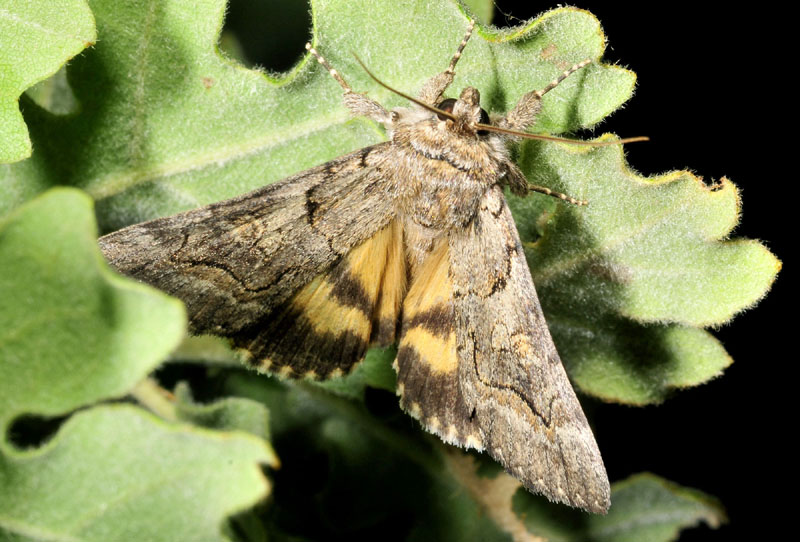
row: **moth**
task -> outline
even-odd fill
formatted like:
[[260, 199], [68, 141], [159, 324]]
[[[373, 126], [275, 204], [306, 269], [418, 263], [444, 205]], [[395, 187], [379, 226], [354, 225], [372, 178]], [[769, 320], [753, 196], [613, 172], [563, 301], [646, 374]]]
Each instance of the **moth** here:
[[426, 82], [416, 99], [391, 89], [411, 101], [413, 106], [388, 111], [364, 94], [356, 93], [310, 44], [306, 47], [342, 87], [344, 105], [353, 113], [384, 125], [389, 140], [359, 150], [250, 193], [198, 209], [124, 228], [98, 240], [106, 259], [120, 272], [155, 286], [185, 301], [193, 333], [221, 335], [248, 354], [255, 368], [291, 378], [329, 378], [347, 374], [364, 356], [368, 346], [397, 344], [397, 392], [404, 409], [447, 443], [488, 452], [529, 489], [553, 500], [601, 514], [609, 507], [609, 484], [598, 447], [551, 339], [503, 189], [507, 185], [515, 193], [543, 192], [577, 204], [585, 203], [529, 184], [509, 156], [508, 144], [522, 137], [545, 138], [524, 132], [535, 122], [544, 95], [589, 61], [578, 63], [541, 90], [529, 92], [502, 118], [490, 120], [475, 88], [465, 88], [457, 98], [442, 99], [473, 29], [472, 23], [446, 69]]

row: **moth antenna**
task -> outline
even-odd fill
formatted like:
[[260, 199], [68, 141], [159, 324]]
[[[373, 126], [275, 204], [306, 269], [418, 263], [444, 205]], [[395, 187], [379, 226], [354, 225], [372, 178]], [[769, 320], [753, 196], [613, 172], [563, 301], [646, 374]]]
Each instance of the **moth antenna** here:
[[454, 74], [456, 65], [462, 55], [464, 49], [472, 34], [475, 24], [474, 20], [471, 20], [468, 27], [467, 31], [458, 48], [454, 54], [447, 69], [446, 68], [445, 73]]
[[327, 61], [312, 45], [311, 43], [306, 43], [305, 47], [317, 60], [330, 74], [340, 85], [344, 89], [345, 93], [351, 93], [353, 92], [351, 88], [341, 76]]
[[541, 98], [545, 94], [557, 86], [567, 78], [568, 76], [591, 63], [592, 59], [585, 59], [566, 70], [558, 77], [542, 89], [534, 92], [534, 96]]
[[358, 56], [354, 54], [353, 56], [365, 71], [376, 83], [390, 91], [436, 114], [454, 121], [456, 121], [456, 117], [451, 113], [437, 108], [402, 92], [391, 87], [376, 77], [365, 65]]
[[443, 94], [453, 81], [455, 76], [455, 68], [472, 34], [475, 24], [474, 20], [469, 20], [467, 31], [452, 58], [448, 67], [442, 72], [435, 75], [426, 81], [420, 91], [418, 98], [428, 104], [439, 104]]
[[[510, 130], [496, 126], [478, 123], [475, 127], [479, 130], [488, 131], [530, 139], [559, 142], [584, 146], [600, 147], [614, 145], [618, 145], [642, 141], [649, 141], [649, 137], [641, 136], [610, 141], [597, 142], [576, 140]], [[356, 60], [370, 77], [381, 86], [394, 93], [440, 116], [455, 121], [456, 117], [452, 113], [442, 110], [395, 89], [382, 81], [370, 71], [359, 57], [354, 54]], [[309, 43], [305, 48], [315, 55], [320, 63], [328, 69], [331, 74], [347, 92], [352, 92], [349, 86], [341, 77]], [[572, 73], [589, 63], [588, 59], [567, 70], [557, 79], [537, 93], [544, 94], [562, 81]], [[470, 29], [461, 44], [451, 63], [453, 68], [459, 57], [471, 34], [473, 23], [471, 23]]]
[[534, 185], [528, 185], [526, 189], [530, 192], [537, 192], [553, 197], [560, 199], [568, 203], [578, 206], [586, 206], [589, 202], [586, 200], [579, 200], [572, 197], [566, 194], [558, 192], [553, 191], [548, 188], [542, 186]]
[[478, 123], [476, 126], [477, 130], [493, 132], [529, 139], [558, 142], [583, 146], [601, 147], [605, 146], [618, 145], [636, 142], [649, 141], [649, 137], [645, 136], [640, 136], [609, 141], [590, 141], [576, 140], [540, 134], [535, 134], [507, 129], [496, 126]]

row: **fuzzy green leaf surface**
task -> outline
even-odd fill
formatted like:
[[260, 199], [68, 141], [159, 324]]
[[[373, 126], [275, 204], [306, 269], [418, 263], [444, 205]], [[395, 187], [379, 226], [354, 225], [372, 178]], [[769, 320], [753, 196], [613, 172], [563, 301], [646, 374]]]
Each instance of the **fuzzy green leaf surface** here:
[[185, 312], [182, 304], [158, 291], [113, 273], [104, 262], [97, 246], [92, 200], [80, 191], [70, 188], [57, 188], [22, 206], [0, 221], [0, 381], [0, 429], [19, 414], [58, 415], [101, 399], [123, 395], [158, 364], [181, 340], [185, 327]]
[[[176, 303], [110, 273], [100, 261], [88, 198], [64, 189], [36, 198], [57, 184], [79, 187], [93, 199], [103, 232], [232, 197], [386, 138], [374, 123], [351, 118], [341, 103], [341, 89], [325, 70], [305, 56], [291, 72], [273, 78], [221, 56], [216, 46], [225, 8], [224, 0], [154, 0], [126, 5], [110, 0], [89, 2], [98, 24], [98, 45], [76, 59], [41, 92], [21, 99], [35, 149], [32, 158], [0, 168], [0, 360], [0, 423], [25, 413], [53, 416], [125, 392], [168, 355], [183, 333], [184, 315]], [[201, 337], [174, 354], [176, 360], [205, 362], [208, 380], [226, 380], [231, 398], [200, 406], [180, 387], [174, 417], [195, 427], [167, 425], [131, 408], [92, 409], [70, 418], [54, 438], [39, 449], [3, 455], [3, 498], [15, 506], [0, 526], [9, 536], [66, 539], [108, 536], [117, 508], [73, 526], [69, 509], [54, 505], [35, 489], [68, 482], [35, 473], [81, 473], [92, 464], [102, 474], [123, 475], [151, 467], [179, 475], [183, 453], [228, 457], [225, 447], [209, 448], [203, 439], [249, 449], [232, 481], [256, 464], [276, 461], [264, 440], [270, 434], [284, 465], [275, 478], [284, 491], [266, 514], [273, 535], [298, 534], [313, 539], [370, 532], [373, 525], [407, 525], [407, 540], [509, 540], [509, 535], [447, 464], [441, 444], [400, 411], [394, 394], [393, 349], [374, 350], [349, 377], [322, 383], [285, 384], [230, 365], [237, 357], [218, 342], [205, 351]], [[726, 240], [738, 219], [738, 194], [727, 180], [712, 190], [684, 172], [648, 179], [629, 171], [619, 148], [588, 149], [527, 143], [516, 153], [529, 181], [591, 200], [588, 208], [574, 208], [540, 195], [511, 201], [547, 319], [571, 378], [583, 391], [610, 401], [643, 404], [662, 401], [672, 389], [695, 385], [719, 374], [731, 361], [720, 344], [701, 327], [721, 323], [764, 296], [780, 264], [758, 242]], [[459, 64], [450, 96], [468, 85], [480, 88], [484, 107], [495, 114], [509, 110], [524, 93], [542, 87], [577, 61], [595, 60], [547, 95], [534, 131], [558, 134], [594, 126], [630, 97], [636, 78], [630, 71], [601, 63], [606, 40], [597, 20], [586, 11], [561, 7], [515, 29], [501, 31], [479, 25]], [[313, 43], [357, 91], [365, 91], [388, 107], [408, 105], [371, 81], [351, 56], [353, 51], [388, 84], [410, 93], [446, 67], [468, 24], [462, 6], [449, 0], [313, 0]], [[211, 460], [186, 476], [188, 485], [157, 482], [118, 522], [138, 535], [133, 518], [159, 515], [161, 533], [196, 533], [165, 511], [168, 498], [182, 503], [174, 512], [181, 514], [199, 493], [197, 528], [216, 541], [221, 519], [248, 506], [266, 491], [255, 474], [239, 487], [221, 484]], [[644, 493], [633, 493], [616, 524], [598, 524], [613, 535], [633, 533]], [[120, 445], [118, 463], [105, 462], [89, 448], [107, 434]], [[656, 483], [649, 512], [673, 511], [672, 495], [660, 499]], [[239, 515], [240, 525], [261, 523], [256, 511]], [[680, 527], [702, 513], [685, 506]], [[677, 532], [676, 523], [668, 523], [659, 532]], [[144, 467], [134, 451], [156, 463]], [[61, 242], [78, 228], [77, 241]], [[120, 477], [124, 493], [131, 478]]]
[[313, 383], [316, 385], [340, 396], [363, 400], [365, 391], [367, 387], [394, 392], [396, 385], [396, 374], [391, 365], [396, 356], [396, 347], [373, 348], [368, 351], [364, 360], [347, 376]]
[[765, 295], [781, 264], [761, 243], [745, 239], [727, 240], [738, 220], [740, 200], [736, 187], [727, 178], [710, 187], [687, 171], [645, 178], [628, 169], [619, 146], [590, 149], [533, 143], [523, 146], [520, 161], [531, 181], [590, 201], [587, 207], [564, 206], [536, 195], [523, 199], [511, 198], [522, 240], [527, 244], [528, 260], [551, 332], [574, 381], [586, 392], [607, 400], [636, 404], [662, 401], [672, 389], [696, 385], [720, 374], [732, 361], [718, 341], [701, 327], [721, 324]]
[[[69, 65], [67, 80], [82, 110], [64, 118], [30, 103], [28, 119], [38, 152], [30, 159], [0, 170], [0, 213], [54, 184], [66, 183], [84, 187], [97, 201], [97, 218], [106, 230], [228, 198], [386, 137], [372, 122], [351, 118], [341, 103], [341, 90], [323, 68], [306, 57], [290, 72], [274, 79], [223, 58], [214, 47], [225, 9], [222, 0], [206, 0], [191, 6], [172, 0], [152, 1], [148, 10], [120, 8], [109, 0], [92, 1], [102, 43]], [[573, 377], [584, 391], [608, 400], [639, 404], [662, 401], [672, 389], [699, 384], [720, 373], [731, 361], [717, 341], [698, 327], [720, 324], [764, 295], [780, 265], [766, 249], [752, 241], [720, 242], [738, 221], [738, 195], [727, 180], [715, 190], [705, 189], [686, 172], [646, 180], [628, 171], [619, 149], [589, 150], [528, 143], [520, 151], [520, 164], [531, 182], [591, 200], [589, 208], [571, 209], [537, 194], [513, 205], [524, 240], [538, 243], [530, 252], [533, 275], [558, 347]], [[636, 78], [630, 71], [599, 63], [606, 42], [598, 21], [586, 11], [561, 7], [520, 27], [502, 31], [479, 25], [459, 64], [451, 94], [469, 84], [481, 89], [483, 106], [494, 113], [508, 111], [523, 93], [547, 85], [562, 70], [585, 58], [596, 60], [546, 95], [534, 132], [561, 133], [595, 125], [629, 98]], [[412, 93], [446, 65], [468, 22], [456, 2], [376, 2], [320, 0], [313, 2], [313, 43], [357, 90], [363, 90], [389, 107], [408, 104], [373, 82], [351, 56], [355, 51], [385, 82]]]
[[[38, 149], [32, 158], [0, 170], [0, 184], [6, 197], [0, 199], [0, 211], [7, 210], [53, 184], [74, 184], [87, 190], [97, 201], [97, 215], [104, 229], [109, 229], [231, 197], [385, 137], [373, 124], [351, 119], [341, 104], [341, 91], [326, 71], [307, 59], [278, 81], [222, 58], [215, 48], [225, 2], [208, 0], [191, 6], [168, 0], [151, 2], [149, 10], [121, 9], [115, 3], [100, 0], [90, 3], [97, 19], [100, 44], [71, 64], [66, 75], [70, 90], [82, 107], [78, 114], [62, 117], [29, 102], [29, 120]], [[412, 93], [446, 65], [468, 22], [457, 3], [442, 1], [435, 6], [420, 2], [376, 3], [320, 1], [313, 3], [314, 43], [352, 84], [391, 106], [407, 104], [371, 81], [351, 57], [354, 50], [388, 81]], [[605, 44], [598, 20], [581, 10], [559, 9], [514, 32], [501, 33], [480, 28], [461, 61], [453, 90], [470, 84], [481, 88], [487, 109], [505, 111], [525, 92], [542, 87], [567, 66], [585, 58], [600, 58]], [[594, 124], [629, 98], [635, 77], [626, 70], [595, 63], [551, 93], [541, 118], [541, 130], [563, 132]], [[409, 21], [404, 33], [391, 32], [391, 21]], [[412, 56], [403, 53], [422, 41], [429, 44]], [[583, 90], [596, 85], [608, 90], [594, 95]]]
[[269, 413], [263, 404], [244, 398], [225, 398], [209, 404], [202, 404], [194, 401], [188, 384], [182, 382], [175, 388], [175, 412], [177, 419], [202, 427], [224, 431], [231, 430], [237, 430], [250, 433], [264, 440], [269, 440]]
[[244, 509], [266, 496], [269, 486], [259, 466], [270, 461], [270, 453], [261, 440], [244, 433], [217, 433], [186, 426], [170, 425], [135, 407], [118, 405], [94, 408], [72, 416], [53, 438], [39, 449], [0, 455], [0, 539], [22, 541], [47, 540], [97, 542], [133, 540], [162, 541], [219, 541], [230, 540], [222, 535], [223, 519]]
[[463, 4], [468, 8], [470, 12], [480, 24], [491, 24], [493, 19], [495, 6], [493, 0], [463, 0]]
[[[98, 45], [74, 61], [67, 70], [67, 81], [82, 107], [79, 114], [61, 118], [29, 102], [25, 111], [37, 151], [29, 160], [0, 171], [0, 213], [57, 183], [82, 187], [96, 199], [101, 229], [108, 230], [232, 197], [385, 138], [373, 123], [352, 119], [341, 103], [341, 89], [322, 67], [306, 58], [291, 72], [276, 80], [221, 57], [215, 46], [225, 7], [224, 0], [204, 0], [189, 4], [175, 0], [153, 0], [147, 7], [124, 8], [110, 0], [95, 0], [89, 3], [97, 20]], [[388, 2], [318, 0], [312, 2], [315, 45], [357, 90], [366, 92], [389, 107], [407, 104], [372, 81], [351, 56], [356, 53], [387, 82], [414, 94], [427, 78], [445, 69], [469, 22], [457, 3], [448, 0]], [[526, 92], [543, 86], [567, 66], [586, 58], [599, 59], [605, 44], [597, 19], [581, 10], [559, 9], [515, 34], [480, 30], [462, 57], [452, 93], [469, 84], [480, 88], [487, 110], [504, 111]], [[539, 130], [562, 133], [596, 123], [630, 97], [635, 76], [620, 68], [595, 63], [548, 96]], [[596, 87], [605, 89], [599, 97], [586, 90]]]
[[67, 61], [95, 42], [96, 36], [93, 16], [84, 0], [27, 0], [23, 2], [6, 1], [0, 2], [0, 164], [21, 160], [31, 154], [31, 142], [18, 103], [20, 94], [28, 88], [56, 72]]
[[521, 489], [513, 497], [514, 512], [522, 518], [531, 534], [543, 537], [550, 542], [670, 542], [678, 539], [681, 531], [704, 523], [711, 528], [716, 528], [727, 521], [725, 511], [716, 499], [696, 490], [677, 485], [652, 474], [636, 474], [612, 485], [611, 506], [607, 515], [588, 515], [558, 507]]
[[704, 523], [711, 528], [716, 528], [727, 520], [724, 510], [717, 500], [696, 490], [680, 486], [650, 474], [639, 474], [612, 485], [612, 508], [608, 516], [592, 516], [588, 522], [588, 530], [591, 535], [591, 539], [600, 542], [670, 542], [678, 539], [681, 530]]

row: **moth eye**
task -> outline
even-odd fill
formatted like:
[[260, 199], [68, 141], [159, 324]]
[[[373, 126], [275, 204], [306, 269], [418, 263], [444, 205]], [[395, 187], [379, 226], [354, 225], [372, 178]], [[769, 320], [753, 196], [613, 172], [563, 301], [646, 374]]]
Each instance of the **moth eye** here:
[[[480, 118], [480, 124], [484, 124], [489, 125], [491, 121], [487, 112], [481, 107]], [[482, 136], [487, 135], [489, 131], [483, 130], [478, 130], [477, 135]]]
[[[457, 99], [449, 98], [440, 102], [436, 107], [439, 109], [448, 113], [452, 113], [456, 100]], [[449, 118], [437, 113], [438, 118], [441, 120], [446, 120]]]
[[[452, 98], [448, 98], [441, 101], [436, 107], [441, 110], [450, 113], [452, 113], [455, 104], [457, 100]], [[490, 119], [487, 111], [481, 108], [480, 113], [480, 118], [479, 123], [484, 124], [490, 124]], [[440, 114], [436, 114], [440, 120], [447, 120], [447, 117]], [[478, 131], [478, 135], [484, 135], [487, 133], [485, 130]]]

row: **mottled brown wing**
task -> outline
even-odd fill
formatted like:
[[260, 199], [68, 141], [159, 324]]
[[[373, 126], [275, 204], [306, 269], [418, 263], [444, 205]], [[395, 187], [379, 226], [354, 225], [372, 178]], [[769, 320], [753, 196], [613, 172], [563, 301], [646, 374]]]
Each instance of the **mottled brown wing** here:
[[[307, 373], [326, 374], [337, 368], [345, 370], [362, 356], [361, 345], [338, 357], [333, 367], [322, 357], [330, 354], [330, 347], [312, 356], [315, 346], [291, 313], [304, 312], [297, 298], [305, 294], [305, 303], [322, 303], [324, 291], [317, 288], [327, 280], [352, 278], [347, 272], [353, 261], [347, 257], [357, 247], [362, 247], [362, 257], [390, 249], [384, 244], [396, 241], [392, 221], [395, 212], [393, 179], [382, 172], [389, 144], [384, 143], [363, 149], [245, 195], [188, 212], [124, 228], [101, 238], [98, 243], [108, 261], [119, 271], [154, 286], [185, 301], [192, 331], [230, 337], [235, 346], [251, 351], [255, 362], [275, 369], [289, 367], [285, 374], [300, 375]], [[384, 270], [375, 264], [367, 270], [355, 269], [355, 275], [374, 275], [373, 280], [380, 284]], [[290, 352], [284, 339], [288, 333], [305, 339]], [[379, 301], [377, 292], [370, 301], [370, 320]], [[353, 283], [340, 282], [335, 293], [348, 294], [347, 287]], [[351, 289], [347, 303], [354, 304], [359, 292]], [[383, 245], [371, 246], [370, 239]]]
[[459, 384], [462, 398], [478, 431], [482, 446], [529, 489], [553, 500], [595, 512], [604, 513], [610, 504], [609, 483], [597, 445], [551, 339], [534, 287], [514, 222], [500, 187], [495, 186], [484, 195], [478, 212], [470, 227], [452, 235], [449, 243]]
[[459, 362], [456, 351], [456, 338], [453, 293], [448, 240], [444, 237], [437, 245], [411, 278], [409, 291], [403, 302], [401, 334], [395, 366], [398, 377], [397, 389], [402, 407], [421, 422], [424, 427], [450, 444], [481, 449], [482, 445], [477, 422], [471, 416], [471, 409], [464, 399], [458, 378]]
[[342, 375], [364, 356], [370, 343], [393, 344], [405, 283], [405, 265], [402, 234], [398, 221], [394, 220], [351, 251], [328, 271], [315, 277], [287, 302], [253, 327], [253, 336], [241, 332], [235, 338], [239, 344], [253, 354], [263, 368], [287, 376], [322, 378]]

